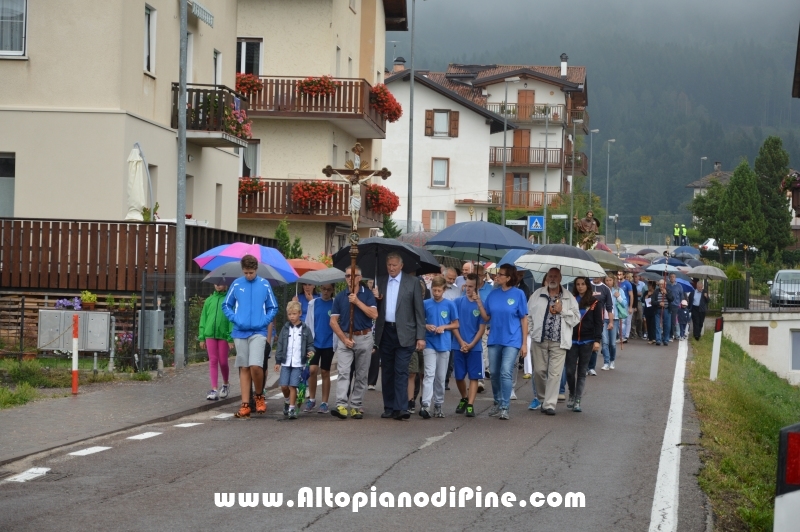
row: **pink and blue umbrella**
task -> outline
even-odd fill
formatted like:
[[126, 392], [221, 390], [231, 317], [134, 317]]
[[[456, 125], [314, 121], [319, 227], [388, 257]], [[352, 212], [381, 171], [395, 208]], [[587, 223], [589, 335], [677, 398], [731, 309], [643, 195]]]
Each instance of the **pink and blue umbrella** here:
[[256, 244], [249, 244], [238, 242], [237, 243], [221, 245], [211, 249], [194, 258], [195, 263], [204, 270], [214, 270], [220, 266], [238, 261], [246, 255], [253, 255], [260, 263], [270, 266], [282, 276], [287, 283], [295, 282], [299, 276], [286, 259], [277, 249]]

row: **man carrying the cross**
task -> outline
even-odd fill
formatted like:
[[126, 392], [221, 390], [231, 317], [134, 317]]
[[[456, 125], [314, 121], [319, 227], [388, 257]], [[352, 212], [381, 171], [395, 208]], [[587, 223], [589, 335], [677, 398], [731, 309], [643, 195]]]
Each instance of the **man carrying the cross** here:
[[[373, 321], [378, 315], [377, 304], [373, 293], [361, 285], [361, 270], [357, 266], [353, 272], [348, 266], [345, 276], [348, 288], [342, 291], [335, 297], [331, 311], [330, 326], [338, 340], [336, 351], [338, 373], [337, 388], [337, 406], [330, 411], [332, 415], [346, 420], [348, 414], [348, 401], [350, 406], [349, 415], [354, 419], [362, 419], [363, 415], [361, 410], [363, 397], [365, 393], [373, 343], [372, 329]], [[350, 384], [351, 367], [355, 368], [353, 389], [348, 400]], [[353, 309], [353, 321], [352, 338], [350, 334], [350, 318], [351, 304]], [[356, 293], [351, 293], [350, 286], [356, 286]]]

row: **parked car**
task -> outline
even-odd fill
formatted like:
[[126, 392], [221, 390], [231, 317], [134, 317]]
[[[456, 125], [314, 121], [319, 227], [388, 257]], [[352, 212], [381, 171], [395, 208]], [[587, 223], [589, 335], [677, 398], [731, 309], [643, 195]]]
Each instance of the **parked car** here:
[[800, 270], [781, 270], [776, 273], [773, 281], [767, 281], [770, 286], [770, 305], [774, 307], [785, 305], [800, 305]]
[[719, 248], [715, 239], [714, 238], [710, 238], [701, 244], [699, 249], [703, 251], [718, 251]]

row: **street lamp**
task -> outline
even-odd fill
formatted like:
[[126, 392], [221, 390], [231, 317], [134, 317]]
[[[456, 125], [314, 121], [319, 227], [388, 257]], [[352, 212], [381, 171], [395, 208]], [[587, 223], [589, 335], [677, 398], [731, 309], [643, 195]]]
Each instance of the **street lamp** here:
[[[570, 188], [571, 198], [570, 211], [570, 222], [571, 224], [574, 214], [574, 186], [575, 164], [576, 154], [575, 150], [576, 130], [576, 126], [579, 124], [583, 124], [583, 119], [575, 119], [573, 122], [572, 151], [572, 174], [570, 177]], [[570, 229], [569, 240], [569, 244], [571, 247], [573, 243], [572, 241], [573, 231]]]
[[409, 93], [410, 97], [409, 108], [409, 142], [408, 173], [407, 215], [407, 233], [413, 232], [412, 226], [413, 222], [412, 209], [413, 173], [413, 134], [414, 130], [413, 126], [414, 108], [414, 53], [415, 31], [415, 24], [416, 20], [415, 13], [415, 0], [412, 0], [411, 25], [410, 75], [410, 80]]
[[[615, 139], [610, 139], [607, 141], [608, 145], [607, 170], [607, 177], [606, 200], [606, 204], [605, 208], [606, 212], [606, 215], [608, 215], [609, 210], [609, 194], [610, 172], [610, 147], [612, 143], [615, 143]], [[606, 244], [608, 241], [608, 223], [606, 219]]]
[[707, 156], [706, 158], [705, 156], [700, 158], [700, 176], [701, 180], [703, 176], [703, 161], [707, 160]]
[[593, 206], [592, 187], [592, 176], [593, 154], [593, 134], [599, 133], [599, 129], [590, 130], [590, 160], [589, 177], [590, 181], [589, 186], [589, 210], [592, 210]]
[[518, 83], [521, 78], [519, 77], [511, 77], [504, 80], [505, 90], [504, 102], [502, 108], [504, 117], [503, 142], [503, 167], [501, 181], [501, 225], [505, 227], [506, 182], [505, 184], [506, 174], [507, 144], [507, 127], [508, 105], [508, 83]]

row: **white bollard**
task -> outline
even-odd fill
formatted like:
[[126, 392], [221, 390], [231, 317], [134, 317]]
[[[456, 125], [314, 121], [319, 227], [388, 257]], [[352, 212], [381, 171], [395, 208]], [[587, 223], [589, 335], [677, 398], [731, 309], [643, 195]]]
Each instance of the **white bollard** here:
[[717, 380], [722, 335], [723, 325], [723, 317], [716, 318], [714, 337], [712, 351], [712, 356], [710, 372], [710, 380], [713, 381]]

